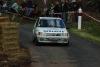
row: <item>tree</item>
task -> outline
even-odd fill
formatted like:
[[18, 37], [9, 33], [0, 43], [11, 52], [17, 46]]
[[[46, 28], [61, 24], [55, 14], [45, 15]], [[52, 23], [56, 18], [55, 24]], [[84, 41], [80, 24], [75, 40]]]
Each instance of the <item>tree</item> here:
[[93, 10], [100, 11], [100, 7], [99, 9], [100, 5], [100, 0], [86, 0], [84, 4], [87, 4], [83, 6], [85, 7], [83, 8], [87, 9], [92, 8]]

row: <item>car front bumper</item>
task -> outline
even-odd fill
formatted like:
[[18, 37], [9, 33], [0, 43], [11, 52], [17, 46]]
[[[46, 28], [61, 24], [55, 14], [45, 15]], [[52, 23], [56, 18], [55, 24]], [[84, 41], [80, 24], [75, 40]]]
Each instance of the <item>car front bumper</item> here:
[[69, 37], [38, 37], [38, 42], [45, 43], [68, 43], [69, 41]]

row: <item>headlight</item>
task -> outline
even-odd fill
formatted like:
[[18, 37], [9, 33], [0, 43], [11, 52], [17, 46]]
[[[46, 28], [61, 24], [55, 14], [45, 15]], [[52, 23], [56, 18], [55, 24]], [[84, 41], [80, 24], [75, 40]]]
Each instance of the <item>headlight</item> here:
[[43, 33], [41, 32], [39, 32], [36, 34], [42, 36]]
[[44, 33], [42, 32], [37, 32], [37, 35], [42, 36], [44, 36]]
[[69, 33], [63, 33], [62, 36], [69, 36]]

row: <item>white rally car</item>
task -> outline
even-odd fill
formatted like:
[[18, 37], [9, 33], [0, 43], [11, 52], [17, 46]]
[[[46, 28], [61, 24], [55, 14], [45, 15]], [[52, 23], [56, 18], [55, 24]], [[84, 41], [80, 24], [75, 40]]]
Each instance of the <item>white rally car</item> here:
[[68, 44], [69, 42], [69, 34], [67, 29], [66, 28], [65, 24], [61, 18], [49, 17], [39, 17], [36, 21], [35, 25], [34, 23], [33, 34], [34, 40], [32, 40], [38, 43], [57, 43]]

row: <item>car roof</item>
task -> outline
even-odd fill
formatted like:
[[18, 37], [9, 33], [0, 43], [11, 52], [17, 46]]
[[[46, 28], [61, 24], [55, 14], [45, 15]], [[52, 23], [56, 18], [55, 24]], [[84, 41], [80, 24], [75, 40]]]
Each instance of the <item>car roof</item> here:
[[53, 17], [39, 17], [39, 19], [57, 19], [61, 20], [61, 18]]

